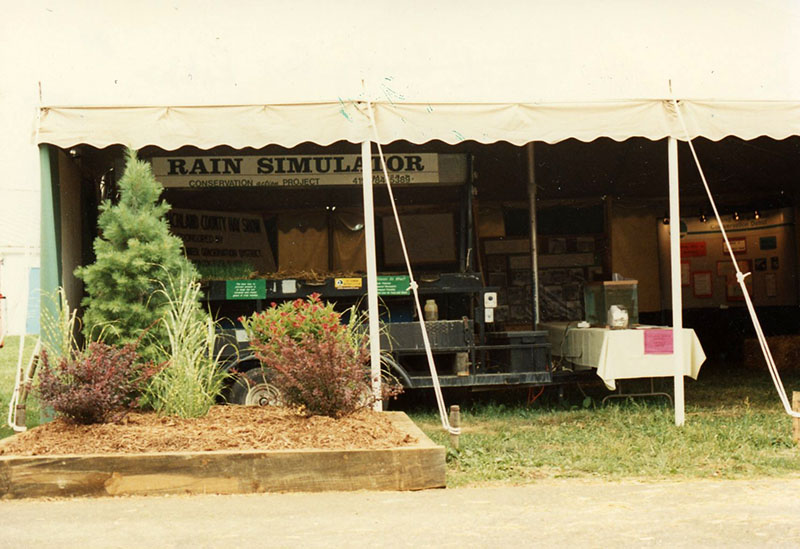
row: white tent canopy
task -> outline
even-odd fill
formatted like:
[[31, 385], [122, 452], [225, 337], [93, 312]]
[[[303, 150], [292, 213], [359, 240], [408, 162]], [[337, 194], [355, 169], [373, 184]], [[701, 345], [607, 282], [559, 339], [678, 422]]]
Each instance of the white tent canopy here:
[[[137, 148], [152, 144], [171, 151], [183, 145], [253, 147], [275, 144], [290, 147], [305, 141], [324, 145], [343, 140], [362, 143], [362, 154], [369, 156], [369, 141], [509, 142], [517, 145], [538, 141], [552, 143], [571, 138], [582, 140], [669, 137], [671, 244], [674, 328], [681, 329], [678, 243], [677, 139], [769, 136], [777, 140], [800, 134], [800, 58], [796, 52], [800, 29], [800, 4], [792, 0], [718, 0], [714, 1], [676, 0], [671, 2], [550, 0], [497, 3], [474, 0], [454, 2], [316, 2], [302, 5], [237, 1], [221, 7], [212, 3], [151, 0], [124, 5], [86, 0], [54, 8], [36, 1], [22, 9], [28, 20], [7, 29], [25, 53], [12, 61], [36, 60], [29, 70], [41, 83], [43, 96], [36, 142], [68, 147], [83, 143], [101, 147], [119, 143]], [[680, 339], [676, 338], [676, 425], [684, 423]], [[683, 131], [673, 99], [680, 100], [687, 129]], [[368, 293], [376, 293], [372, 275]]]
[[118, 3], [82, 2], [71, 8], [28, 7], [31, 24], [15, 30], [24, 44], [31, 29], [38, 29], [38, 39], [30, 45], [41, 66], [43, 108], [37, 141], [65, 147], [85, 143], [100, 147], [117, 143], [137, 147], [155, 145], [171, 150], [182, 145], [252, 147], [274, 144], [360, 142], [371, 138], [364, 100], [372, 102], [381, 142], [403, 139], [419, 144], [430, 140], [522, 143], [576, 139], [683, 136], [669, 98], [682, 100], [690, 134], [717, 140], [731, 134], [746, 139], [764, 135], [777, 139], [800, 134], [800, 58], [796, 55], [800, 24], [800, 5], [791, 1], [656, 2], [511, 2], [499, 8], [486, 2], [431, 3], [412, 0], [403, 4], [343, 2], [302, 7], [250, 2], [233, 3], [231, 9], [198, 9], [194, 2], [145, 2], [123, 7]]

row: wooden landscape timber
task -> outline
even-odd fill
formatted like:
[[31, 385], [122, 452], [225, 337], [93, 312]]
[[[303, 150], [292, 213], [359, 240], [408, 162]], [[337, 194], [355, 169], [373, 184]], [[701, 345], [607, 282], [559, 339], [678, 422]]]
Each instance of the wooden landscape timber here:
[[0, 456], [0, 499], [47, 497], [195, 494], [228, 494], [268, 492], [382, 490], [416, 490], [445, 487], [445, 448], [434, 444], [403, 412], [385, 412], [396, 428], [416, 438], [416, 443], [402, 447], [374, 450], [260, 450], [91, 455]]

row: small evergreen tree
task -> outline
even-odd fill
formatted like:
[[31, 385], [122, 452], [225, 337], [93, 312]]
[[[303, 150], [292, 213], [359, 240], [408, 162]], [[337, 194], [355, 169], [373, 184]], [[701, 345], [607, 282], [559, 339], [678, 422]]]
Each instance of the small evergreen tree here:
[[139, 351], [144, 359], [156, 360], [158, 345], [167, 346], [167, 337], [159, 321], [167, 305], [167, 297], [159, 290], [163, 287], [158, 281], [175, 280], [197, 280], [198, 276], [194, 267], [183, 254], [181, 239], [170, 234], [165, 214], [171, 207], [160, 198], [163, 188], [153, 175], [149, 163], [138, 159], [134, 150], [128, 150], [125, 171], [119, 182], [119, 200], [116, 205], [107, 200], [101, 204], [98, 225], [100, 233], [94, 243], [96, 263], [76, 269], [75, 275], [84, 281], [87, 295], [82, 302], [85, 308], [83, 323], [86, 340], [96, 339], [101, 333], [104, 341], [111, 344], [125, 344], [139, 340], [146, 329], [149, 336], [139, 344]]

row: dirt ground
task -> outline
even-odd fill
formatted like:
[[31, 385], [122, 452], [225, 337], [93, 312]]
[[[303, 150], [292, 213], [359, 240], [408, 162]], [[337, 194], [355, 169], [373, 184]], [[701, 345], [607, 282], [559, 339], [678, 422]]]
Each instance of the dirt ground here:
[[387, 418], [370, 410], [363, 410], [347, 417], [336, 419], [320, 416], [306, 417], [286, 408], [268, 407], [214, 406], [206, 417], [191, 419], [164, 417], [151, 413], [130, 413], [118, 423], [90, 425], [78, 425], [59, 419], [14, 436], [0, 444], [0, 455], [92, 454], [224, 450], [267, 450], [308, 448], [329, 449], [376, 449], [397, 447], [417, 442], [409, 435], [398, 432]]

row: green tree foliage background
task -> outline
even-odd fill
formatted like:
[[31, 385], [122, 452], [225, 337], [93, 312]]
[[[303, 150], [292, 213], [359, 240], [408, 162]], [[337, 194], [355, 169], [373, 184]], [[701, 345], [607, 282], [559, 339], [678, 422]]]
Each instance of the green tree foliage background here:
[[119, 202], [103, 201], [98, 220], [99, 235], [94, 242], [95, 260], [93, 264], [78, 268], [74, 274], [85, 282], [83, 329], [85, 337], [90, 341], [101, 337], [108, 344], [123, 344], [139, 340], [145, 330], [149, 330], [148, 337], [139, 345], [139, 353], [146, 359], [156, 361], [158, 344], [166, 346], [167, 340], [163, 326], [158, 321], [168, 303], [159, 281], [172, 280], [197, 280], [198, 276], [194, 267], [183, 254], [181, 239], [170, 234], [165, 215], [171, 206], [160, 198], [164, 188], [154, 177], [150, 164], [137, 158], [136, 151], [128, 150], [125, 171], [119, 182]]

